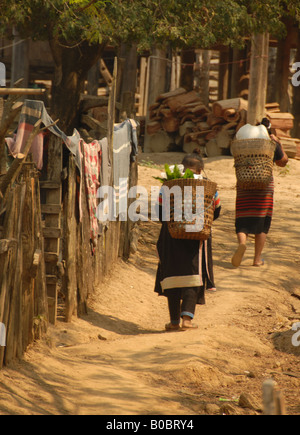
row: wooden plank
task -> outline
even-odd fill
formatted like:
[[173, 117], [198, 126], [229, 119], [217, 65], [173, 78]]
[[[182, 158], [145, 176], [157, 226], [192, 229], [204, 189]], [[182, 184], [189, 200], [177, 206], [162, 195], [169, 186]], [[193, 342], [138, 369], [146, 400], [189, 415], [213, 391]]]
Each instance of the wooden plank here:
[[138, 114], [140, 116], [145, 116], [146, 114], [144, 110], [145, 95], [146, 83], [147, 62], [145, 57], [141, 57], [140, 64], [140, 76], [139, 85], [140, 93]]
[[41, 209], [42, 213], [47, 214], [52, 214], [56, 215], [61, 213], [61, 205], [59, 204], [43, 204], [41, 207]]
[[65, 247], [66, 251], [65, 254], [66, 268], [65, 281], [66, 301], [65, 318], [66, 322], [70, 322], [72, 320], [72, 316], [76, 313], [77, 305], [77, 277], [76, 268], [77, 264], [76, 259], [77, 237], [77, 224], [75, 215], [76, 203], [76, 167], [74, 158], [70, 153], [69, 160], [69, 176], [67, 198], [64, 224], [65, 226]]
[[47, 284], [54, 285], [56, 285], [58, 280], [57, 276], [55, 275], [46, 275], [46, 280]]
[[113, 139], [114, 133], [115, 115], [116, 91], [117, 77], [118, 67], [118, 63], [117, 58], [115, 58], [114, 63], [113, 82], [110, 91], [108, 110], [108, 129], [107, 133], [108, 145], [109, 149], [110, 161], [112, 165], [111, 170], [112, 178], [113, 176]]
[[229, 110], [233, 111], [232, 114], [239, 112], [244, 109], [245, 110], [249, 109], [248, 108], [248, 101], [247, 101], [242, 98], [235, 98], [231, 99], [223, 100], [213, 103], [212, 108], [213, 113], [215, 117], [224, 117], [228, 116], [227, 110], [228, 111]]
[[173, 97], [167, 98], [166, 103], [168, 106], [172, 111], [176, 111], [187, 104], [199, 101], [199, 105], [201, 102], [199, 95], [194, 91], [192, 91], [190, 92]]
[[98, 131], [102, 134], [106, 135], [107, 131], [107, 124], [104, 122], [102, 123], [97, 120], [89, 115], [87, 115], [83, 114], [81, 117], [81, 123], [84, 124], [85, 124], [90, 128], [94, 130]]
[[47, 332], [48, 322], [48, 310], [45, 271], [44, 246], [44, 239], [42, 235], [42, 221], [40, 197], [40, 190], [38, 174], [36, 173], [34, 196], [36, 211], [34, 231], [35, 235], [35, 245], [36, 249], [41, 251], [41, 257], [34, 283], [34, 293], [35, 297], [34, 310], [33, 335], [34, 340], [42, 338], [42, 335]]
[[6, 309], [7, 313], [7, 317], [4, 323], [7, 329], [7, 338], [4, 361], [7, 366], [16, 356], [20, 356], [23, 349], [22, 342], [24, 335], [23, 326], [22, 309], [23, 301], [22, 301], [24, 281], [23, 276], [23, 248], [22, 237], [23, 217], [26, 216], [26, 185], [24, 184], [17, 187], [13, 193], [15, 197], [15, 206], [12, 210], [12, 214], [10, 215], [10, 219], [14, 220], [14, 231], [15, 237], [18, 237], [18, 247], [8, 270], [7, 296], [9, 299]]
[[106, 82], [106, 83], [108, 86], [112, 86], [113, 80], [113, 78], [110, 73], [103, 59], [101, 59], [100, 62], [100, 72]]
[[98, 107], [104, 107], [108, 105], [108, 98], [106, 97], [102, 97], [90, 95], [86, 95], [82, 94], [81, 97], [81, 112], [87, 112], [92, 109]]
[[46, 263], [53, 263], [57, 264], [59, 257], [57, 253], [55, 253], [45, 252], [44, 255], [44, 259]]
[[[54, 325], [56, 322], [57, 304], [57, 303], [56, 284], [54, 287], [54, 296], [49, 296], [51, 287], [48, 284], [47, 287], [47, 293], [48, 295], [47, 300], [48, 304], [49, 320], [52, 324], [54, 321]], [[55, 321], [53, 317], [54, 315], [53, 313], [55, 313], [55, 319]]]
[[43, 228], [43, 235], [45, 239], [57, 239], [61, 237], [61, 228], [48, 227], [44, 227], [46, 228]]
[[22, 343], [23, 353], [27, 348], [27, 347], [33, 340], [34, 299], [34, 280], [36, 276], [38, 264], [35, 271], [33, 261], [34, 260], [38, 263], [39, 261], [38, 257], [34, 258], [37, 253], [35, 245], [35, 232], [34, 232], [36, 216], [36, 205], [34, 201], [34, 186], [35, 180], [33, 176], [34, 170], [33, 165], [29, 166], [23, 168], [23, 177], [26, 182], [26, 190], [24, 210], [21, 233], [26, 234], [26, 239], [22, 240], [23, 261], [22, 288], [22, 319], [21, 323], [22, 335]]
[[0, 95], [41, 95], [45, 93], [45, 89], [41, 89], [23, 88], [2, 88], [1, 86], [0, 91]]
[[272, 128], [276, 129], [280, 129], [284, 131], [293, 129], [294, 124], [294, 116], [290, 113], [286, 112], [276, 113], [271, 112], [267, 112], [267, 116], [272, 124]]
[[60, 189], [61, 184], [59, 183], [47, 180], [48, 181], [41, 181], [40, 184], [40, 188], [43, 189], [51, 189], [55, 190]]

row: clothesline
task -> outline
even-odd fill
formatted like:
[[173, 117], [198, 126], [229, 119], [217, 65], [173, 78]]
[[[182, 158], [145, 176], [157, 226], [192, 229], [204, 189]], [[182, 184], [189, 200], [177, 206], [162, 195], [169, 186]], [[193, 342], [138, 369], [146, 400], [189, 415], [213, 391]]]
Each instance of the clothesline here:
[[[128, 119], [122, 123], [114, 125], [113, 156], [113, 162], [110, 161], [107, 138], [99, 140], [95, 139], [90, 143], [86, 143], [81, 137], [79, 132], [75, 129], [72, 136], [68, 136], [55, 125], [48, 114], [43, 102], [35, 100], [25, 100], [20, 116], [17, 132], [14, 136], [5, 138], [9, 153], [12, 157], [16, 157], [18, 153], [21, 153], [32, 130], [37, 120], [41, 119], [44, 125], [48, 125], [51, 133], [61, 138], [64, 143], [73, 155], [80, 174], [80, 189], [79, 200], [80, 220], [82, 217], [82, 185], [86, 190], [86, 196], [90, 221], [90, 238], [94, 247], [96, 246], [99, 232], [99, 222], [96, 215], [97, 209], [97, 191], [100, 185], [109, 186], [111, 170], [113, 167], [114, 185], [118, 199], [116, 203], [116, 217], [118, 214], [118, 209], [119, 203], [122, 199], [122, 195], [126, 197], [127, 191], [128, 181], [125, 189], [119, 184], [120, 180], [128, 180], [129, 175], [130, 161], [134, 161], [138, 153], [138, 143], [136, 130], [137, 124], [134, 120]], [[33, 160], [39, 170], [43, 170], [44, 158], [44, 135], [40, 134], [35, 137], [31, 147], [31, 152], [33, 156]]]
[[12, 44], [4, 46], [3, 48], [1, 45], [0, 50], [2, 50], [6, 49], [11, 48], [20, 44], [30, 39], [28, 37], [27, 39], [23, 39], [16, 42], [13, 42]]
[[[236, 60], [237, 61], [233, 61], [218, 63], [219, 66], [224, 66], [234, 64], [244, 63], [250, 61], [250, 57], [248, 57], [248, 58]], [[176, 59], [170, 59], [152, 55], [147, 58], [149, 59], [155, 59], [164, 61], [174, 64], [172, 63], [176, 63]], [[182, 63], [181, 61], [180, 65], [183, 66], [193, 66], [198, 63], [197, 62], [191, 63]], [[255, 56], [252, 58], [256, 59], [260, 58], [265, 59], [269, 59], [269, 56], [265, 55], [261, 55], [259, 56]]]

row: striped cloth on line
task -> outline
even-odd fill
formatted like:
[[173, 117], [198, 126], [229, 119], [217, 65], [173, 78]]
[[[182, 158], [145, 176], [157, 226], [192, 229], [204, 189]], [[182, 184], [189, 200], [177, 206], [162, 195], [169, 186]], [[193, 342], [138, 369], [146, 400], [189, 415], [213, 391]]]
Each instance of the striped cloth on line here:
[[89, 214], [90, 224], [90, 237], [94, 247], [97, 245], [97, 241], [99, 232], [99, 225], [96, 212], [97, 212], [97, 192], [100, 185], [101, 155], [101, 148], [99, 142], [95, 140], [89, 144], [87, 144], [81, 139], [81, 149], [83, 158], [83, 162], [85, 185], [87, 200]]

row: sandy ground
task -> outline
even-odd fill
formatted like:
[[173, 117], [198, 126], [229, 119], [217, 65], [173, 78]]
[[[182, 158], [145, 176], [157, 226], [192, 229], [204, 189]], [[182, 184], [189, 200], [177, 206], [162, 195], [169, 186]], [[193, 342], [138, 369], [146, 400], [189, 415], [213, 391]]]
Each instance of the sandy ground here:
[[[300, 198], [300, 161], [291, 160], [287, 169], [275, 169], [276, 188], [274, 217], [264, 254], [265, 267], [252, 268], [254, 244], [251, 238], [241, 268], [233, 269], [230, 260], [236, 246], [234, 229], [235, 178], [232, 157], [205, 159], [207, 177], [217, 182], [222, 202], [222, 215], [213, 227], [214, 253], [214, 269], [218, 293], [206, 295], [206, 306], [198, 306], [195, 321], [200, 326], [196, 331], [166, 333], [163, 328], [168, 319], [166, 299], [158, 296], [153, 292], [157, 260], [155, 246], [161, 224], [148, 221], [139, 224], [138, 250], [127, 263], [119, 261], [112, 274], [90, 299], [88, 315], [69, 324], [61, 322], [55, 327], [50, 327], [46, 338], [30, 347], [23, 360], [0, 372], [0, 414], [44, 414], [152, 415], [245, 414], [262, 414], [262, 385], [267, 378], [275, 380], [285, 399], [288, 414], [300, 414], [300, 346], [294, 346], [292, 326], [300, 320], [300, 229], [299, 220]], [[152, 177], [162, 172], [155, 165], [181, 162], [182, 153], [140, 155], [139, 184], [144, 186], [159, 185]], [[246, 394], [250, 402], [245, 409], [239, 402], [239, 397]], [[300, 338], [294, 337], [294, 344], [300, 344]]]

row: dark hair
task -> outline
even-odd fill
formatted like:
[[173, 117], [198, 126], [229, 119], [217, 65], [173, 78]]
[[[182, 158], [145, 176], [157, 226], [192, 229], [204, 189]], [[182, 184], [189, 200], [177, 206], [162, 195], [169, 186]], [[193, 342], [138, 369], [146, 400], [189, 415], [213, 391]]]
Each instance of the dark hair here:
[[260, 124], [265, 126], [267, 129], [270, 134], [271, 132], [271, 123], [269, 119], [267, 118], [263, 118]]
[[182, 165], [183, 164], [185, 168], [194, 168], [198, 171], [200, 172], [201, 171], [204, 169], [204, 163], [202, 158], [202, 154], [200, 150], [196, 148], [197, 149], [194, 149], [192, 153], [186, 155], [182, 161]]

